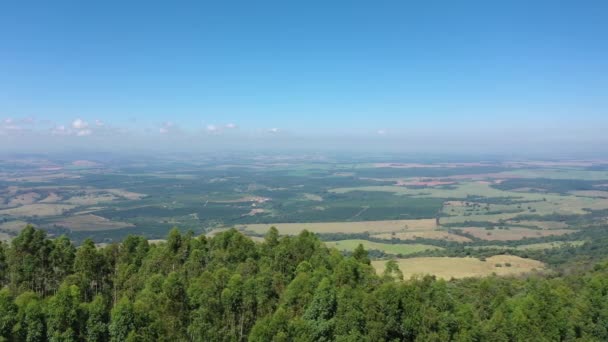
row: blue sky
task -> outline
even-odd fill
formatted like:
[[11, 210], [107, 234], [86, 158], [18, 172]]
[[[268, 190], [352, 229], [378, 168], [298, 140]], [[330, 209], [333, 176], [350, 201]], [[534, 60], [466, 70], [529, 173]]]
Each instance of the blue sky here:
[[86, 139], [117, 145], [114, 136], [135, 137], [141, 141], [203, 135], [207, 141], [268, 139], [266, 135], [299, 142], [319, 137], [336, 140], [346, 137], [364, 137], [370, 141], [449, 144], [456, 142], [469, 145], [542, 142], [603, 143], [608, 120], [608, 1], [243, 1], [227, 2], [81, 1], [16, 1], [0, 4], [0, 140], [10, 147], [22, 137], [68, 146]]

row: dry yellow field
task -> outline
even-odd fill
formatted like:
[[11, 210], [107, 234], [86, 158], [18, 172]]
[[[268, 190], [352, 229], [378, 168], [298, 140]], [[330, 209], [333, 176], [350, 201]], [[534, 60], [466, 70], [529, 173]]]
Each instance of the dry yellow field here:
[[316, 233], [362, 233], [366, 232], [373, 233], [383, 233], [400, 232], [412, 230], [422, 230], [431, 231], [436, 228], [435, 219], [421, 219], [417, 220], [398, 220], [376, 221], [342, 222], [301, 223], [284, 223], [237, 225], [237, 229], [261, 234], [267, 232], [272, 225], [277, 228], [281, 234], [288, 235], [298, 235], [302, 230], [306, 230]]
[[561, 229], [543, 230], [539, 230], [524, 228], [497, 229], [489, 230], [482, 228], [476, 227], [474, 228], [466, 228], [460, 229], [465, 233], [471, 234], [473, 236], [483, 240], [509, 241], [514, 240], [520, 240], [524, 238], [534, 238], [555, 235], [561, 235], [576, 232], [576, 230]]
[[25, 205], [36, 203], [40, 196], [38, 193], [34, 192], [30, 192], [22, 194], [16, 196], [9, 200], [8, 205], [10, 207], [20, 206]]
[[0, 215], [23, 216], [38, 216], [42, 217], [47, 216], [55, 216], [60, 215], [64, 212], [68, 210], [72, 209], [76, 207], [75, 205], [61, 204], [44, 204], [36, 203], [38, 204], [25, 205], [20, 207], [8, 209], [0, 210]]
[[333, 247], [343, 251], [354, 251], [361, 244], [366, 250], [379, 250], [389, 254], [400, 254], [404, 255], [429, 250], [435, 250], [443, 248], [431, 245], [419, 244], [403, 244], [381, 243], [358, 239], [349, 240], [329, 241], [324, 243], [329, 247]]
[[39, 201], [39, 203], [52, 203], [57, 202], [62, 200], [62, 197], [61, 197], [54, 192], [51, 192], [47, 197]]
[[[429, 274], [443, 279], [476, 277], [480, 277], [490, 275], [494, 273], [497, 275], [519, 275], [535, 271], [542, 271], [546, 268], [542, 262], [531, 259], [526, 259], [510, 255], [498, 255], [487, 258], [485, 262], [475, 258], [437, 257], [429, 257], [397, 259], [400, 270], [404, 273], [404, 279], [408, 279], [415, 275], [422, 275]], [[385, 260], [372, 261], [372, 265], [380, 275], [383, 273], [386, 262]], [[511, 266], [509, 267], [505, 266], [508, 262]], [[502, 267], [497, 267], [498, 263]]]
[[377, 238], [387, 240], [394, 238], [401, 240], [414, 240], [417, 238], [421, 238], [441, 240], [451, 241], [458, 242], [467, 242], [471, 241], [469, 238], [450, 233], [446, 231], [436, 230], [430, 230], [426, 231], [410, 231], [406, 232], [386, 233], [372, 235], [373, 238]]

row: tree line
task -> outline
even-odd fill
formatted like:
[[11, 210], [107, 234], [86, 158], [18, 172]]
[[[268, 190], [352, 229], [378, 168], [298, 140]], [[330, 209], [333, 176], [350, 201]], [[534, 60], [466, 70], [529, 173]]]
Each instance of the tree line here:
[[233, 229], [212, 237], [198, 236], [173, 229], [164, 243], [151, 244], [142, 236], [129, 236], [123, 242], [100, 247], [88, 240], [76, 248], [67, 237], [48, 238], [44, 231], [28, 226], [9, 244], [0, 244], [0, 341], [349, 341], [608, 341], [608, 263], [599, 263], [588, 271], [564, 275], [517, 277], [493, 277], [446, 281], [427, 276], [403, 280], [403, 275], [396, 262], [388, 261], [384, 273], [378, 275], [370, 264], [369, 255], [361, 246], [347, 256], [324, 245], [317, 236], [306, 231], [294, 237], [280, 237], [276, 229], [271, 228], [261, 242], [255, 242]]

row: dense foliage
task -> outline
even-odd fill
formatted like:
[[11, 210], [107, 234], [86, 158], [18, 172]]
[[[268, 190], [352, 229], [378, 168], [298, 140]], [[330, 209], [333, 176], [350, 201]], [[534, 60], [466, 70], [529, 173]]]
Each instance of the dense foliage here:
[[401, 281], [402, 274], [395, 262], [388, 261], [384, 275], [378, 276], [370, 265], [367, 252], [361, 247], [347, 257], [325, 246], [316, 236], [305, 231], [296, 237], [279, 237], [275, 229], [270, 230], [262, 243], [256, 243], [233, 229], [210, 238], [171, 231], [165, 244], [150, 244], [142, 237], [130, 236], [121, 243], [98, 248], [89, 240], [76, 249], [66, 237], [48, 239], [43, 231], [28, 227], [11, 244], [0, 247], [0, 281], [4, 287], [0, 292], [0, 340], [15, 341], [394, 341], [588, 341], [608, 339], [608, 266], [599, 264], [589, 272], [558, 277], [498, 278], [471, 279], [449, 282], [427, 277]]

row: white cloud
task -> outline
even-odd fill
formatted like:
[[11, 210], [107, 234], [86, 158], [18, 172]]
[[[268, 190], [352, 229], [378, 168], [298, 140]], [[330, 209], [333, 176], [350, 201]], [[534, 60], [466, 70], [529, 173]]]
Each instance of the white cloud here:
[[52, 135], [68, 135], [70, 134], [70, 130], [68, 129], [63, 125], [59, 125], [52, 129], [51, 132]]
[[5, 124], [11, 124], [13, 121], [13, 119], [11, 118], [7, 118], [3, 120]]
[[79, 130], [83, 130], [87, 128], [88, 127], [88, 123], [85, 121], [79, 118], [76, 118], [72, 123], [72, 127], [75, 129]]
[[159, 133], [162, 134], [172, 134], [180, 131], [179, 127], [172, 122], [171, 121], [167, 121], [162, 123], [159, 129]]
[[267, 131], [270, 133], [279, 133], [280, 131], [280, 129], [278, 128], [271, 128]]
[[206, 128], [207, 132], [213, 133], [217, 133], [219, 132], [219, 128], [215, 125], [211, 124], [209, 125], [207, 125]]
[[236, 124], [232, 123], [227, 123], [225, 126], [225, 128], [230, 129], [235, 129], [239, 127]]
[[79, 136], [88, 136], [92, 134], [92, 131], [89, 129], [84, 129], [77, 131], [76, 135]]
[[381, 129], [377, 131], [377, 134], [380, 135], [386, 135], [387, 132], [385, 130]]
[[101, 127], [105, 125], [104, 122], [98, 119], [95, 120], [95, 124], [97, 127]]
[[31, 125], [35, 124], [37, 123], [35, 119], [31, 117], [27, 117], [20, 120], [20, 122], [24, 124]]
[[4, 125], [3, 129], [10, 131], [19, 131], [23, 129], [20, 126], [8, 124], [10, 125]]

